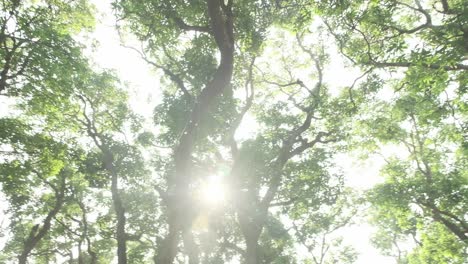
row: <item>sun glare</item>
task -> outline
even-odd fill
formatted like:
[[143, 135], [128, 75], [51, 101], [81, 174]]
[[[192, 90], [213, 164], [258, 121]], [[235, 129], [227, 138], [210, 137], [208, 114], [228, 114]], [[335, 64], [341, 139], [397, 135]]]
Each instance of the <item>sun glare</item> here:
[[213, 206], [217, 206], [221, 204], [225, 201], [226, 196], [225, 187], [220, 176], [213, 175], [215, 176], [209, 176], [205, 182], [202, 185], [200, 192], [202, 202], [207, 205]]

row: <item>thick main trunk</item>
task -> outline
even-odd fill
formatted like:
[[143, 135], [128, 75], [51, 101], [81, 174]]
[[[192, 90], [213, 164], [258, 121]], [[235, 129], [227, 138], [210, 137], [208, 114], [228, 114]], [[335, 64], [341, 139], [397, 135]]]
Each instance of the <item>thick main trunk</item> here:
[[156, 264], [162, 264], [166, 263], [169, 264], [174, 262], [175, 257], [177, 253], [178, 246], [180, 229], [176, 223], [177, 219], [173, 217], [169, 216], [168, 225], [169, 223], [169, 231], [164, 239], [158, 249], [157, 255], [155, 256], [154, 260]]
[[256, 264], [261, 263], [263, 258], [260, 246], [258, 242], [264, 226], [266, 215], [260, 216], [259, 214], [255, 218], [253, 211], [249, 211], [239, 210], [238, 213], [238, 219], [240, 226], [241, 232], [244, 238], [246, 245], [246, 249], [244, 257], [246, 264]]
[[[155, 260], [157, 264], [172, 264], [178, 251], [178, 246], [182, 232], [189, 232], [193, 219], [192, 204], [189, 185], [192, 179], [191, 175], [193, 170], [192, 161], [193, 150], [199, 137], [198, 132], [211, 107], [215, 105], [222, 92], [229, 87], [233, 72], [234, 49], [233, 38], [232, 14], [224, 12], [220, 0], [207, 0], [208, 15], [210, 19], [210, 23], [211, 29], [221, 55], [220, 63], [212, 79], [200, 93], [192, 110], [189, 121], [179, 139], [179, 143], [174, 152], [175, 171], [173, 176], [170, 180], [168, 194], [171, 198], [167, 205], [169, 212], [169, 230], [168, 234], [163, 241]], [[198, 250], [194, 241], [185, 237], [184, 242], [190, 256], [190, 262], [196, 264], [199, 262]]]
[[261, 260], [261, 256], [259, 251], [258, 238], [252, 238], [246, 237], [246, 248], [245, 263], [248, 264], [259, 264]]

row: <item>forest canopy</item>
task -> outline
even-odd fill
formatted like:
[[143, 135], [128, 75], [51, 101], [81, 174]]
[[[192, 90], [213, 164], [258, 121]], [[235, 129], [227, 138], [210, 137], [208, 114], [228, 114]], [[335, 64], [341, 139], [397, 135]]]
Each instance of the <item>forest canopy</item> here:
[[[366, 239], [389, 263], [408, 264], [442, 263], [463, 264], [468, 257], [468, 1], [458, 0], [332, 0], [318, 1], [258, 0], [108, 0], [102, 10], [103, 2], [96, 0], [1, 0], [0, 9], [0, 263], [104, 263], [208, 264], [225, 263], [265, 264], [298, 263], [314, 264], [349, 263], [372, 263], [377, 260], [360, 258], [363, 248], [350, 234], [352, 229], [373, 234]], [[100, 41], [93, 32], [102, 24], [102, 12], [112, 20], [112, 41], [129, 52], [151, 73], [151, 86], [139, 88], [124, 80], [121, 72], [97, 63]], [[122, 53], [113, 52], [120, 65], [128, 64]], [[370, 162], [377, 170], [364, 176]], [[138, 80], [142, 76], [135, 71], [126, 75]], [[149, 90], [154, 96], [140, 100]], [[362, 189], [351, 182], [364, 182]]]

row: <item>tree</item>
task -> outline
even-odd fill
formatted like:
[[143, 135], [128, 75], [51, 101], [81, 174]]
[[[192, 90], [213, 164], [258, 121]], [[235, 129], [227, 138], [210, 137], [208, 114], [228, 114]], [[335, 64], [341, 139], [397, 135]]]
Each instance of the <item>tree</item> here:
[[[396, 248], [399, 261], [413, 263], [427, 262], [456, 263], [464, 258], [466, 245], [466, 218], [464, 214], [466, 204], [461, 198], [466, 192], [466, 178], [462, 172], [466, 166], [462, 160], [466, 159], [464, 135], [466, 128], [462, 120], [466, 119], [465, 106], [462, 99], [466, 84], [466, 67], [463, 63], [466, 52], [466, 41], [467, 33], [463, 18], [466, 4], [459, 1], [436, 1], [425, 3], [418, 1], [385, 1], [381, 3], [360, 1], [348, 2], [321, 3], [325, 24], [336, 38], [341, 51], [353, 64], [361, 66], [368, 73], [381, 69], [391, 72], [403, 73], [403, 78], [394, 78], [382, 75], [384, 82], [381, 86], [392, 91], [392, 98], [371, 105], [368, 109], [374, 116], [364, 121], [368, 140], [373, 142], [368, 147], [387, 158], [387, 164], [382, 173], [385, 177], [385, 182], [375, 187], [369, 197], [375, 211], [374, 222], [382, 228], [375, 240], [376, 245], [393, 255]], [[397, 245], [409, 236], [416, 240], [416, 248], [409, 256]], [[392, 143], [407, 150], [406, 157], [400, 153], [399, 157], [392, 157], [383, 150]], [[439, 251], [430, 258], [424, 255], [425, 250], [432, 247], [434, 243], [438, 244]], [[453, 247], [443, 242], [443, 238], [453, 239]], [[428, 238], [436, 234], [442, 237], [438, 240]], [[395, 19], [397, 12], [402, 18]], [[364, 52], [356, 47], [364, 47]]]
[[[252, 197], [248, 200], [240, 200], [234, 208], [247, 247], [242, 254], [248, 263], [256, 263], [262, 259], [259, 240], [268, 217], [270, 205], [276, 197], [283, 177], [283, 169], [290, 160], [317, 144], [338, 141], [332, 138], [338, 129], [336, 124], [332, 131], [308, 131], [314, 117], [326, 103], [327, 99], [322, 99], [322, 62], [310, 51], [304, 52], [311, 55], [317, 69], [318, 82], [312, 90], [298, 80], [289, 80], [284, 84], [273, 83], [269, 80], [257, 82], [255, 78], [256, 58], [262, 53], [261, 44], [266, 27], [273, 22], [270, 16], [264, 16], [268, 12], [278, 12], [280, 22], [282, 13], [291, 12], [265, 3], [261, 7], [254, 4], [229, 2], [216, 8], [223, 12], [229, 29], [233, 27], [240, 32], [252, 32], [252, 34], [239, 34], [239, 39], [234, 39], [233, 32], [225, 34], [232, 43], [228, 45], [236, 48], [237, 57], [231, 57], [234, 50], [229, 51], [229, 57], [225, 58], [227, 52], [222, 48], [226, 43], [219, 39], [216, 18], [212, 13], [210, 1], [205, 8], [205, 3], [194, 3], [190, 6], [180, 6], [176, 3], [165, 3], [153, 2], [148, 6], [140, 3], [122, 2], [117, 5], [122, 13], [121, 17], [130, 21], [128, 27], [135, 32], [142, 42], [143, 50], [137, 50], [144, 59], [152, 65], [161, 70], [173, 81], [178, 91], [174, 94], [166, 93], [163, 105], [156, 110], [159, 115], [164, 114], [161, 123], [163, 129], [168, 132], [159, 138], [161, 144], [166, 145], [175, 142], [173, 158], [173, 175], [168, 176], [167, 190], [158, 190], [170, 212], [174, 206], [182, 212], [169, 213], [168, 224], [169, 231], [162, 243], [160, 254], [156, 259], [164, 263], [170, 263], [175, 258], [179, 232], [189, 232], [196, 210], [189, 210], [192, 190], [188, 188], [191, 182], [191, 172], [195, 170], [194, 165], [189, 165], [195, 157], [189, 157], [193, 148], [207, 144], [205, 137], [218, 144], [227, 145], [230, 149], [229, 163], [233, 170], [228, 177], [234, 196]], [[264, 96], [271, 96], [288, 86], [302, 90], [297, 97], [290, 96], [288, 104], [264, 102], [271, 105], [271, 110], [263, 109], [258, 113], [265, 119], [265, 132], [254, 140], [246, 142], [239, 147], [234, 135], [244, 116], [253, 105], [254, 89], [259, 84], [277, 86], [275, 91]], [[206, 119], [213, 115], [220, 120], [210, 120], [213, 124], [203, 124], [198, 104], [203, 104], [208, 110], [208, 104], [204, 100], [212, 84], [220, 75], [229, 80], [233, 73], [237, 80], [219, 100], [224, 109], [235, 106], [237, 102], [233, 100], [231, 90], [244, 86], [247, 99], [230, 121], [230, 116], [219, 115], [219, 108], [204, 113]], [[199, 263], [198, 246], [192, 242], [191, 234], [184, 234], [184, 247], [193, 263]], [[214, 67], [213, 44], [208, 46], [210, 37], [214, 38], [221, 55], [219, 68]], [[246, 70], [243, 65], [238, 65], [234, 72], [222, 70], [225, 62], [231, 64], [237, 60], [249, 66]], [[179, 40], [182, 36], [191, 40], [186, 46], [180, 46], [173, 49], [164, 48]], [[280, 110], [289, 107], [294, 107], [299, 111], [298, 115], [284, 115]], [[243, 176], [253, 162], [259, 162], [259, 169]], [[223, 150], [216, 146], [210, 146], [213, 159]], [[201, 159], [211, 151], [199, 147], [198, 155]], [[291, 128], [278, 133], [272, 132], [283, 125]], [[218, 127], [223, 121], [229, 124], [226, 128]], [[188, 223], [178, 224], [176, 219], [184, 219]], [[255, 29], [249, 21], [259, 21]], [[263, 195], [258, 192], [263, 188], [267, 188], [267, 192]], [[264, 153], [252, 152], [254, 149], [262, 149]], [[201, 130], [195, 139], [195, 128]], [[312, 139], [308, 140], [305, 136], [310, 132]], [[299, 104], [294, 100], [304, 100], [303, 105]], [[217, 84], [220, 90], [226, 83]], [[187, 201], [188, 206], [181, 205], [182, 201]], [[147, 18], [155, 19], [148, 24]], [[233, 9], [237, 10], [235, 15], [231, 14]], [[165, 42], [158, 46], [162, 38]], [[187, 31], [196, 31], [188, 35]], [[158, 29], [165, 27], [164, 32]], [[206, 160], [198, 160], [203, 164]], [[176, 178], [184, 176], [184, 180]], [[156, 14], [149, 17], [148, 13]], [[216, 93], [211, 98], [215, 100]], [[182, 157], [180, 152], [187, 156]]]
[[[466, 180], [463, 172], [464, 162], [463, 146], [460, 141], [460, 131], [456, 124], [442, 121], [448, 116], [452, 117], [451, 110], [444, 107], [436, 107], [437, 111], [431, 111], [431, 101], [413, 95], [399, 99], [393, 109], [393, 120], [386, 119], [386, 126], [378, 129], [379, 138], [394, 140], [407, 148], [408, 156], [406, 160], [394, 158], [390, 159], [383, 172], [386, 177], [386, 182], [375, 187], [370, 198], [377, 210], [376, 220], [389, 232], [396, 232], [413, 236], [421, 248], [430, 247], [431, 242], [430, 235], [442, 236], [441, 232], [454, 241], [452, 245], [459, 243], [459, 247], [453, 247], [448, 244], [442, 244], [437, 247], [447, 249], [452, 255], [448, 258], [456, 262], [456, 258], [463, 255], [463, 242], [466, 242], [466, 221], [464, 220], [465, 204], [462, 197], [466, 194]], [[436, 120], [447, 125], [439, 125], [435, 130], [431, 124]], [[412, 113], [416, 111], [420, 111], [418, 116]], [[386, 229], [393, 225], [395, 229]], [[390, 209], [394, 214], [387, 214]], [[395, 222], [388, 226], [388, 221]], [[419, 238], [427, 242], [417, 241]], [[418, 103], [414, 103], [415, 98]]]

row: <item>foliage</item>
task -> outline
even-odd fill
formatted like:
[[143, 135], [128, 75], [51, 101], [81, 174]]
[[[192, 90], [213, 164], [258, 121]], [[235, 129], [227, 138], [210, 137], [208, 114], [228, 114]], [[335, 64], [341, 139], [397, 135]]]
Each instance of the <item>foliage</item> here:
[[[94, 27], [96, 10], [89, 1], [42, 0], [38, 1], [4, 1], [0, 3], [0, 95], [17, 110], [0, 116], [0, 188], [8, 206], [7, 241], [0, 254], [1, 263], [105, 263], [229, 263], [354, 263], [359, 255], [341, 233], [353, 224], [362, 206], [369, 206], [369, 222], [378, 229], [371, 241], [385, 255], [396, 257], [397, 263], [463, 263], [466, 258], [468, 226], [466, 220], [468, 189], [466, 128], [467, 46], [466, 13], [468, 9], [464, 1], [247, 1], [115, 0], [112, 5], [123, 44], [137, 52], [147, 64], [157, 70], [161, 98], [150, 121], [133, 113], [126, 87], [112, 70], [100, 69], [85, 56], [85, 48], [80, 43]], [[358, 150], [368, 157], [378, 155], [386, 161], [380, 172], [382, 180], [363, 195], [346, 185], [352, 171], [343, 171], [337, 155]], [[356, 80], [345, 87], [335, 87], [333, 79], [339, 77], [332, 66], [341, 55], [350, 69], [362, 71]], [[224, 197], [213, 197], [224, 188]], [[301, 247], [308, 254], [299, 254]]]

